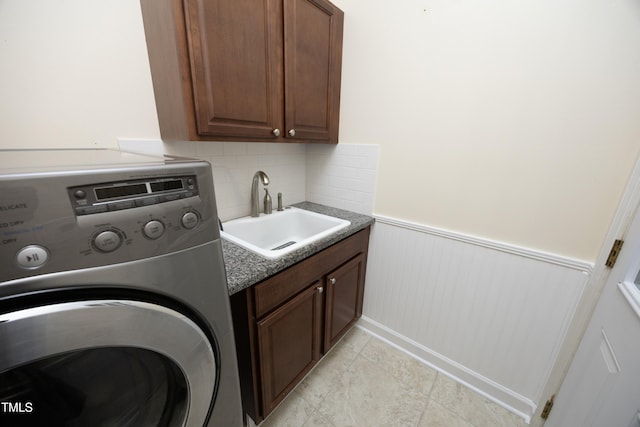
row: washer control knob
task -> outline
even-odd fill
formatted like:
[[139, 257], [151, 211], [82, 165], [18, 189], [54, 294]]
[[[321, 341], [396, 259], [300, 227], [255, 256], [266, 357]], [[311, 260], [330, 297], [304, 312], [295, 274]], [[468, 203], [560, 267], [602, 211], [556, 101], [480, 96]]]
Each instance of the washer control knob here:
[[143, 230], [144, 235], [150, 239], [156, 239], [163, 235], [165, 228], [163, 223], [157, 220], [150, 220], [144, 225]]
[[199, 223], [200, 220], [198, 215], [195, 212], [191, 211], [183, 214], [182, 219], [181, 217], [181, 222], [184, 228], [188, 229], [192, 229], [196, 227]]
[[94, 237], [93, 242], [94, 247], [99, 251], [107, 253], [112, 252], [119, 248], [122, 242], [122, 238], [119, 234], [112, 230], [107, 230], [99, 233]]
[[19, 266], [26, 269], [35, 269], [40, 267], [45, 264], [48, 260], [49, 254], [46, 248], [42, 246], [38, 245], [29, 245], [19, 250], [16, 256], [16, 261]]

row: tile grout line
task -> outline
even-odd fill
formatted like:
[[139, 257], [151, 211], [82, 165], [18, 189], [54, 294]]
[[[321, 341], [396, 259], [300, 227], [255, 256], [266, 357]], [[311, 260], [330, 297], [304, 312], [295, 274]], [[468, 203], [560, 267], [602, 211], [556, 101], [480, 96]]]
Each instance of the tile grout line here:
[[[315, 413], [319, 414], [321, 417], [335, 427], [332, 421], [319, 411], [319, 406], [323, 403], [327, 396], [336, 390], [332, 387], [317, 403], [311, 402], [303, 396], [303, 394], [297, 391], [307, 379], [313, 376], [322, 365], [322, 361], [317, 364], [309, 371], [291, 391], [285, 400], [292, 396], [295, 392], [298, 394], [297, 398], [300, 398], [309, 404], [313, 409], [312, 413], [306, 418], [301, 427], [303, 427]], [[349, 361], [346, 366], [345, 371], [349, 369], [353, 364], [364, 348], [368, 344], [372, 337], [372, 335], [362, 330], [360, 330], [368, 336], [366, 343], [357, 351], [354, 351], [355, 355], [353, 359]], [[329, 354], [338, 350], [338, 347], [342, 345], [346, 345], [344, 342], [351, 331], [341, 337], [341, 338], [328, 352], [324, 354], [323, 359]]]
[[440, 374], [440, 373], [436, 371], [436, 376], [435, 376], [428, 393], [427, 396], [426, 402], [423, 410], [418, 418], [418, 419], [416, 423], [416, 427], [418, 427], [420, 424], [428, 408], [431, 401], [431, 395], [433, 392], [435, 385], [437, 379]]

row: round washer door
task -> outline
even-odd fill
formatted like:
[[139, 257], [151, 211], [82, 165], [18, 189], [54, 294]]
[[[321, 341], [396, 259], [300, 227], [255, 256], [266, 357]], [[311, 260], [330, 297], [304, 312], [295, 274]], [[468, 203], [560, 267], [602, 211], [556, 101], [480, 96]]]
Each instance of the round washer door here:
[[162, 426], [205, 425], [216, 387], [216, 355], [207, 337], [197, 324], [183, 314], [166, 307], [146, 302], [113, 299], [60, 303], [20, 310], [0, 315], [0, 401], [0, 421], [11, 421], [10, 425], [68, 425], [72, 426], [101, 425], [136, 426], [147, 425]]

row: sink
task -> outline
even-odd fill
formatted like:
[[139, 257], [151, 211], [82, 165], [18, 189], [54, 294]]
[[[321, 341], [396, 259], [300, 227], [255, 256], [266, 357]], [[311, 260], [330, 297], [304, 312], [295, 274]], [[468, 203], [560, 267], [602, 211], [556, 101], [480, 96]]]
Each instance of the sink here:
[[263, 257], [270, 259], [275, 259], [332, 234], [351, 225], [349, 221], [293, 207], [289, 207], [282, 211], [276, 211], [268, 215], [262, 214], [258, 217], [245, 217], [229, 221], [222, 224], [224, 229], [221, 233], [222, 238], [237, 244]]

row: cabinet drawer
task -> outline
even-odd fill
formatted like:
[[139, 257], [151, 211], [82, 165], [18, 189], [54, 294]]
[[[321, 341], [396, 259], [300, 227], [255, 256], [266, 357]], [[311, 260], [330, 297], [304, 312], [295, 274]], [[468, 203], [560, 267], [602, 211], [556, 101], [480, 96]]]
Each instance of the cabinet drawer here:
[[368, 245], [369, 227], [308, 258], [280, 273], [265, 280], [254, 287], [255, 315], [259, 319], [298, 293], [330, 271], [360, 253], [366, 253]]

